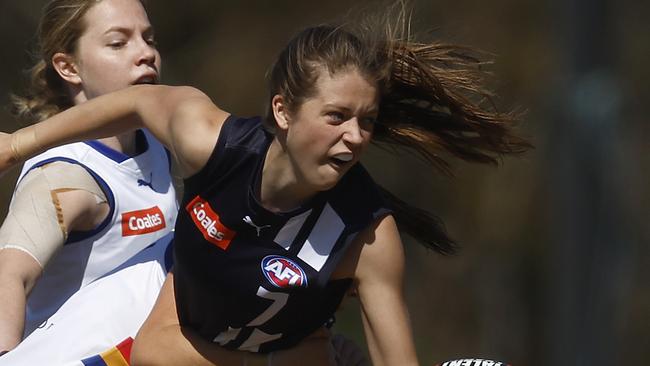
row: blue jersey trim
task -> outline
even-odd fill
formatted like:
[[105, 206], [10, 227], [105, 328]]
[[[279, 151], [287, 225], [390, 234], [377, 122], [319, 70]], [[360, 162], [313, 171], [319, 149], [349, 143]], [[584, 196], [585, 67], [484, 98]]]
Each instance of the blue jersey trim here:
[[96, 173], [93, 170], [76, 160], [65, 157], [54, 157], [39, 162], [30, 167], [25, 173], [25, 175], [32, 170], [50, 163], [60, 161], [78, 165], [84, 168], [98, 183], [106, 195], [110, 207], [110, 211], [105, 220], [94, 229], [89, 231], [74, 231], [69, 233], [68, 238], [64, 244], [65, 245], [81, 241], [91, 237], [102, 231], [111, 221], [115, 211], [115, 198], [113, 192], [105, 181]]
[[[97, 140], [91, 140], [83, 142], [98, 152], [110, 159], [118, 163], [122, 163], [127, 160], [133, 158], [127, 155], [108, 146]], [[145, 135], [141, 130], [136, 130], [136, 141], [142, 145], [135, 149], [139, 152], [136, 156], [147, 151], [149, 148], [149, 144]]]
[[130, 158], [129, 156], [121, 152], [115, 150], [100, 142], [96, 140], [92, 140], [90, 141], [85, 141], [84, 143], [103, 155], [112, 160], [118, 163], [122, 163]]

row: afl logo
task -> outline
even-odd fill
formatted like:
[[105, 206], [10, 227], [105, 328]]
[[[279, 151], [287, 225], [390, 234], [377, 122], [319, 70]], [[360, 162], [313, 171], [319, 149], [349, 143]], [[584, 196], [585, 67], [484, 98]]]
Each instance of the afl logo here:
[[301, 267], [293, 261], [284, 257], [276, 255], [270, 255], [263, 258], [261, 264], [261, 268], [263, 273], [269, 282], [275, 286], [280, 288], [301, 287], [307, 287], [307, 276]]

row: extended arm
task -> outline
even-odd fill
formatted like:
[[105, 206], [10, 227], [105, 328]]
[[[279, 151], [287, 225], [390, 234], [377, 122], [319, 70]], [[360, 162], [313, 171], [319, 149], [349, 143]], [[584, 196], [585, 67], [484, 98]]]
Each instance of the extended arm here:
[[35, 279], [41, 274], [41, 268], [38, 264], [30, 255], [19, 250], [9, 249], [0, 250], [0, 351], [9, 351], [16, 347], [21, 341], [23, 334], [25, 314], [26, 296], [33, 286]]
[[142, 127], [149, 129], [173, 154], [184, 176], [190, 176], [201, 168], [207, 160], [213, 148], [221, 126], [228, 114], [215, 106], [208, 97], [196, 89], [188, 87], [179, 87], [139, 85], [101, 96], [66, 110], [42, 122], [17, 131], [13, 135], [0, 134], [0, 172], [6, 171], [10, 166], [49, 148], [67, 143], [112, 136]]
[[375, 225], [365, 230], [359, 237], [361, 247], [355, 272], [356, 286], [362, 309], [362, 317], [370, 354], [374, 365], [418, 365], [417, 361], [408, 313], [403, 296], [403, 285], [404, 257], [403, 248], [395, 222], [392, 216], [386, 216], [378, 221]]

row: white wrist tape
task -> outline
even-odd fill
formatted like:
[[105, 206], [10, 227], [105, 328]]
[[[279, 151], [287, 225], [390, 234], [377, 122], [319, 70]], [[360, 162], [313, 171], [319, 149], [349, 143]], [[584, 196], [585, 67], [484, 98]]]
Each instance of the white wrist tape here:
[[20, 162], [30, 157], [31, 154], [38, 151], [39, 147], [37, 141], [35, 133], [35, 126], [29, 126], [16, 131], [11, 135], [11, 149], [14, 158], [16, 162]]

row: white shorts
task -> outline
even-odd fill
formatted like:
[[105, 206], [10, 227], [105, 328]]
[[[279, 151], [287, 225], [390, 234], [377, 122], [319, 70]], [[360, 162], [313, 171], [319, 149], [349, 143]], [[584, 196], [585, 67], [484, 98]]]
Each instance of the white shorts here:
[[26, 338], [13, 350], [0, 357], [0, 366], [20, 366], [47, 365], [58, 366], [85, 365], [80, 361], [105, 351], [117, 345], [124, 340], [135, 335], [153, 307], [167, 272], [166, 259], [171, 258], [167, 250], [174, 234], [170, 233], [136, 255], [108, 274], [81, 289], [67, 300], [53, 315]]

